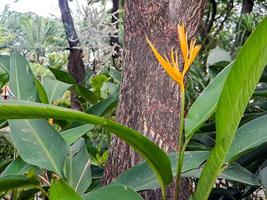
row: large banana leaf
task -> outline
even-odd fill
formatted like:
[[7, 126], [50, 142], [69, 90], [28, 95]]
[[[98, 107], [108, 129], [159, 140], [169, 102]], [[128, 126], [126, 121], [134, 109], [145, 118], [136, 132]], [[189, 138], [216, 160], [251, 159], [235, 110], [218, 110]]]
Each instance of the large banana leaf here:
[[132, 129], [104, 118], [65, 108], [51, 105], [35, 103], [30, 103], [23, 101], [0, 101], [0, 119], [6, 118], [11, 119], [23, 119], [46, 118], [61, 119], [78, 121], [82, 121], [96, 125], [100, 125], [113, 133], [122, 139], [126, 142], [139, 153], [149, 163], [151, 167], [157, 175], [159, 181], [162, 187], [172, 182], [172, 175], [170, 161], [167, 155], [156, 145], [154, 143], [138, 132]]
[[248, 39], [233, 64], [230, 72], [226, 81], [217, 107], [216, 118], [216, 144], [205, 166], [200, 178], [196, 192], [194, 196], [194, 200], [204, 200], [208, 199], [209, 194], [218, 175], [222, 172], [224, 163], [228, 152], [242, 116], [248, 102], [254, 91], [266, 64], [267, 64], [267, 39], [266, 35], [267, 31], [267, 18], [265, 18], [257, 27]]
[[[63, 176], [63, 167], [67, 152], [67, 146], [65, 142], [61, 136], [49, 125], [46, 119], [38, 120], [8, 120], [11, 130], [10, 134], [15, 146], [23, 160], [28, 163], [45, 169], [50, 170]], [[37, 92], [35, 86], [36, 79], [34, 77], [27, 61], [23, 56], [16, 52], [12, 52], [10, 56], [10, 75], [9, 82], [10, 88], [15, 97], [12, 98], [30, 101], [37, 101]]]
[[49, 124], [46, 120], [38, 120], [9, 120], [9, 123], [11, 131], [11, 135], [15, 145], [23, 160], [28, 163], [54, 172], [62, 176], [63, 176], [63, 169], [66, 156], [67, 153], [66, 148], [66, 144], [64, 140], [60, 136]]

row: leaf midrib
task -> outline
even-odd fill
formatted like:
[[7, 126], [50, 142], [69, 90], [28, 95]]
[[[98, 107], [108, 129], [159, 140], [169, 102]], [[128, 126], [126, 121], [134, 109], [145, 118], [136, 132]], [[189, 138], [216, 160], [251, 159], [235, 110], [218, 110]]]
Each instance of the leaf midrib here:
[[49, 152], [45, 146], [42, 142], [42, 140], [39, 136], [35, 128], [30, 124], [29, 120], [24, 120], [27, 125], [33, 130], [33, 134], [43, 149], [45, 153], [46, 154], [48, 159], [50, 162], [50, 163], [57, 173], [58, 172], [60, 174], [61, 174], [60, 171], [57, 166]]

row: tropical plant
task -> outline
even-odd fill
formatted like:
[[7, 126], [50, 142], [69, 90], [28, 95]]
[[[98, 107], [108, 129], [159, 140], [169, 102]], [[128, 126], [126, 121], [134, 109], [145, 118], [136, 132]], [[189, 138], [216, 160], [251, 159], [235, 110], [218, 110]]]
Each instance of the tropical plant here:
[[[172, 182], [172, 178], [176, 176], [176, 184], [175, 199], [178, 199], [181, 177], [188, 177], [199, 178], [196, 191], [191, 198], [197, 200], [205, 200], [215, 195], [224, 193], [232, 198], [239, 199], [245, 198], [258, 188], [266, 188], [266, 161], [267, 157], [263, 156], [255, 161], [255, 156], [266, 150], [267, 139], [266, 134], [266, 74], [264, 69], [267, 64], [267, 17], [255, 29], [243, 46], [234, 61], [229, 58], [218, 60], [212, 59], [214, 54], [227, 55], [221, 49], [215, 48], [208, 58], [209, 76], [213, 79], [191, 106], [188, 112], [185, 112], [185, 96], [188, 91], [185, 87], [186, 75], [200, 48], [193, 39], [189, 46], [184, 25], [178, 27], [178, 32], [183, 60], [183, 66], [181, 70], [178, 61], [178, 54], [171, 49], [170, 58], [162, 56], [147, 37], [147, 42], [155, 56], [164, 69], [177, 83], [180, 87], [181, 93], [181, 103], [180, 130], [178, 134], [178, 152], [167, 155], [155, 144], [140, 133], [121, 124], [115, 123], [107, 113], [114, 108], [118, 99], [118, 90], [121, 79], [120, 73], [112, 68], [102, 70], [103, 73], [88, 78], [86, 87], [77, 84], [72, 76], [63, 70], [64, 63], [59, 63], [52, 58], [48, 69], [52, 72], [40, 79], [34, 75], [26, 58], [20, 54], [16, 52], [0, 56], [0, 88], [4, 87], [5, 95], [9, 93], [9, 100], [0, 100], [0, 113], [1, 127], [10, 127], [10, 131], [5, 133], [16, 150], [13, 160], [1, 163], [0, 188], [1, 198], [24, 199], [32, 199], [36, 194], [39, 198], [60, 199], [114, 199], [114, 194], [124, 199], [142, 199], [137, 192], [160, 187], [165, 200], [166, 186]], [[101, 146], [95, 147], [92, 143], [92, 134], [95, 130], [100, 131], [105, 130], [116, 135], [126, 142], [143, 157], [146, 161], [126, 171], [108, 186], [99, 188], [99, 180], [103, 173], [102, 167], [107, 157], [107, 149]], [[69, 95], [69, 90], [75, 90], [79, 97], [83, 111], [70, 110], [67, 96], [63, 102], [61, 98]], [[230, 181], [237, 187], [231, 190], [216, 191], [213, 187], [217, 178], [222, 178]]]

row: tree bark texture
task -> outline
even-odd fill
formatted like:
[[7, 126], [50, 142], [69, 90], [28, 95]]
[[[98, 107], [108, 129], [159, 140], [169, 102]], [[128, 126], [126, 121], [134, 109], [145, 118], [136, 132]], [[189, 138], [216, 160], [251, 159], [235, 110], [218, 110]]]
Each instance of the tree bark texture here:
[[[123, 76], [119, 104], [117, 112], [117, 121], [141, 132], [156, 143], [167, 152], [171, 152], [176, 151], [176, 142], [177, 138], [180, 105], [178, 85], [168, 77], [156, 60], [146, 42], [146, 36], [150, 39], [161, 53], [169, 54], [171, 48], [180, 49], [178, 41], [177, 30], [177, 24], [184, 22], [190, 38], [194, 36], [202, 19], [203, 11], [207, 0], [125, 0], [125, 44], [124, 55]], [[113, 180], [125, 170], [133, 166], [142, 160], [138, 154], [122, 141], [116, 137], [113, 137], [109, 153], [109, 159], [105, 171], [103, 182], [105, 184], [109, 183]], [[161, 199], [160, 190], [144, 192], [143, 197], [153, 200]], [[189, 194], [188, 189], [189, 188], [188, 181], [184, 181], [180, 199], [187, 199]], [[167, 192], [168, 199], [172, 199], [173, 195], [172, 187]]]
[[[120, 55], [120, 51], [121, 47], [120, 47], [121, 45], [119, 41], [119, 37], [118, 32], [117, 32], [113, 34], [115, 35], [111, 35], [110, 40], [110, 45], [114, 47], [114, 52], [112, 56], [113, 62], [115, 67], [115, 59], [119, 57]], [[119, 0], [112, 0], [112, 17], [111, 22], [114, 26], [115, 25], [116, 30], [119, 30]]]
[[[78, 46], [80, 46], [80, 42], [75, 29], [73, 21], [68, 3], [68, 0], [59, 0], [59, 5], [61, 13], [62, 20], [64, 25], [64, 28], [68, 43], [70, 52], [68, 60], [69, 60], [68, 64], [68, 68], [69, 72], [74, 78], [77, 84], [82, 84], [84, 80], [85, 76], [85, 71], [84, 64], [82, 58], [83, 58], [83, 54], [82, 49]], [[79, 103], [77, 99], [77, 94], [73, 91], [71, 91], [71, 106], [72, 108], [77, 110], [81, 110], [80, 104]]]
[[242, 5], [242, 7], [241, 12], [244, 13], [251, 13], [253, 9], [254, 4], [254, 0], [243, 0]]

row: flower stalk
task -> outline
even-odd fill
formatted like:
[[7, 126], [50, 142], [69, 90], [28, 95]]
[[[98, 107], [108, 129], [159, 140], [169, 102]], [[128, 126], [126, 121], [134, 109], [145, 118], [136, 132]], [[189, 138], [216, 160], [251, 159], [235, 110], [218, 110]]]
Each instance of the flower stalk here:
[[183, 165], [184, 155], [185, 148], [184, 147], [184, 136], [183, 132], [184, 128], [184, 117], [185, 99], [185, 94], [184, 90], [181, 90], [180, 95], [181, 103], [180, 114], [180, 118], [179, 133], [177, 139], [178, 143], [177, 148], [178, 155], [177, 160], [177, 169], [176, 174], [175, 187], [174, 200], [177, 200], [180, 192], [181, 180], [182, 169]]
[[[189, 46], [188, 43], [187, 34], [185, 30], [184, 24], [178, 26], [178, 37], [180, 44], [181, 51], [183, 60], [183, 65], [182, 69], [179, 65], [178, 51], [171, 49], [169, 59], [166, 55], [162, 56], [154, 46], [151, 41], [147, 38], [147, 42], [154, 55], [163, 68], [172, 79], [175, 80], [180, 87], [180, 104], [181, 102], [180, 111], [180, 116], [179, 131], [177, 137], [177, 151], [178, 155], [177, 162], [177, 167], [175, 184], [174, 200], [177, 200], [179, 196], [181, 180], [181, 176], [184, 158], [184, 154], [187, 144], [184, 144], [184, 120], [185, 98], [185, 77], [191, 65], [194, 61], [201, 47], [200, 45], [196, 45], [196, 39], [191, 40]], [[165, 194], [162, 195], [165, 196]]]

